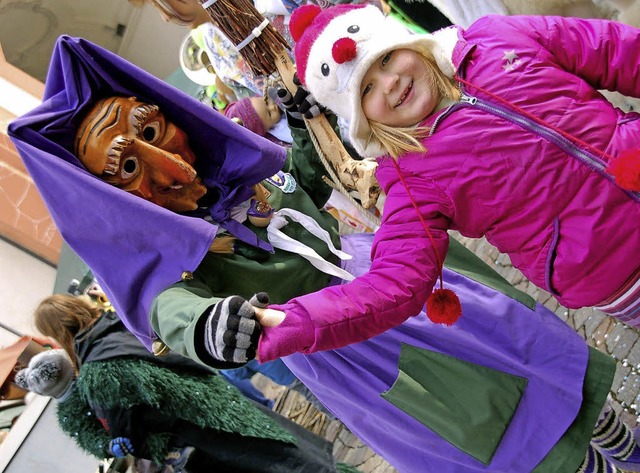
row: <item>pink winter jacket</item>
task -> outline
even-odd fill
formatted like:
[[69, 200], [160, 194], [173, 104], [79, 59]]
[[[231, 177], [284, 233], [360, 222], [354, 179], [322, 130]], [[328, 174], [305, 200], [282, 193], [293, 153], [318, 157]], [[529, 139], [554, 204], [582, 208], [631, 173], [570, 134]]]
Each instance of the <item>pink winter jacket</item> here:
[[[443, 256], [448, 248], [448, 229], [458, 230], [464, 237], [485, 237], [502, 252], [535, 284], [551, 293], [566, 307], [575, 308], [599, 304], [614, 294], [640, 267], [640, 196], [621, 190], [603, 171], [608, 156], [617, 156], [625, 149], [640, 147], [640, 115], [615, 109], [596, 89], [614, 90], [640, 98], [640, 30], [614, 22], [582, 20], [556, 17], [516, 17], [494, 16], [481, 19], [460, 35], [452, 57], [458, 76], [473, 86], [462, 85], [463, 101], [428, 118], [425, 124], [433, 126], [432, 135], [425, 139], [426, 154], [409, 154], [398, 159], [401, 172]], [[261, 362], [299, 351], [307, 353], [342, 346], [375, 336], [420, 312], [437, 279], [434, 250], [390, 158], [380, 159], [377, 176], [387, 196], [382, 224], [375, 237], [370, 272], [346, 285], [331, 287], [273, 308], [287, 312], [282, 325], [264, 331], [258, 348]], [[607, 158], [562, 139], [559, 129], [606, 153]], [[493, 93], [524, 111], [524, 115], [481, 90]], [[548, 123], [549, 129], [536, 124], [531, 115]]]

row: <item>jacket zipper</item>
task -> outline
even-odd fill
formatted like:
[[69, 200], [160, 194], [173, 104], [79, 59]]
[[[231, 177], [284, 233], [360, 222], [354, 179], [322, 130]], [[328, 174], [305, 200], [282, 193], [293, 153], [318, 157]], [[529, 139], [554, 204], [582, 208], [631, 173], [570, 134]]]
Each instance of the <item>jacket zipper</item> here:
[[[559, 147], [563, 151], [581, 162], [608, 180], [615, 184], [615, 178], [606, 172], [606, 164], [595, 156], [581, 149], [568, 139], [552, 129], [543, 126], [527, 117], [505, 107], [470, 96], [465, 93], [463, 88], [461, 88], [462, 94], [459, 102], [448, 107], [436, 118], [430, 130], [429, 137], [434, 133], [439, 123], [455, 108], [462, 106], [468, 106], [477, 107], [487, 112], [504, 119], [534, 133]], [[630, 197], [636, 201], [640, 202], [640, 193], [621, 189]]]

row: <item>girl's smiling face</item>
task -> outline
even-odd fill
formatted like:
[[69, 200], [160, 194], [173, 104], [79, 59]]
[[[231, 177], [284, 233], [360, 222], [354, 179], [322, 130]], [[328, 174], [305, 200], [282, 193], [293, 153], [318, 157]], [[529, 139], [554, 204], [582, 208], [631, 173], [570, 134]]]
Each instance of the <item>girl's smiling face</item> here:
[[384, 54], [375, 61], [364, 76], [360, 88], [362, 109], [366, 118], [392, 127], [410, 127], [420, 122], [435, 110], [440, 98], [433, 74], [426, 61], [419, 53], [408, 49], [398, 49]]

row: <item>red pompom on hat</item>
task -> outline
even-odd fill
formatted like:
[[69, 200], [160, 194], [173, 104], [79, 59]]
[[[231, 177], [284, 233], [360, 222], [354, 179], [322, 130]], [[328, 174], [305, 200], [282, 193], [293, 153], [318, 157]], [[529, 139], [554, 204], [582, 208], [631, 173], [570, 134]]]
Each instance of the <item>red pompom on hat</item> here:
[[332, 48], [332, 55], [335, 61], [339, 64], [350, 61], [356, 57], [356, 43], [353, 39], [349, 38], [341, 38], [335, 42]]
[[614, 177], [617, 184], [625, 190], [639, 192], [640, 190], [640, 149], [637, 148], [624, 151], [617, 157], [612, 160], [605, 170]]

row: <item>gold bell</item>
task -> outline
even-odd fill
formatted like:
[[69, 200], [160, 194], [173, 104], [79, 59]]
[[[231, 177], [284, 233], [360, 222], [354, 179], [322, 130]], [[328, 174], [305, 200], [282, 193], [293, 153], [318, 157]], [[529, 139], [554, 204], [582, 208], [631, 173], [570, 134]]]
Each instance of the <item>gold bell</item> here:
[[170, 348], [163, 342], [160, 340], [155, 340], [152, 345], [152, 351], [155, 356], [162, 356], [166, 355], [170, 352]]
[[181, 280], [184, 281], [189, 281], [193, 280], [193, 273], [189, 271], [184, 271], [183, 273], [182, 271]]

